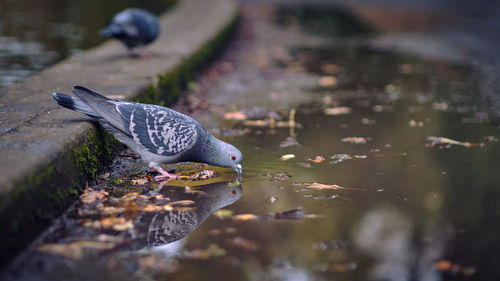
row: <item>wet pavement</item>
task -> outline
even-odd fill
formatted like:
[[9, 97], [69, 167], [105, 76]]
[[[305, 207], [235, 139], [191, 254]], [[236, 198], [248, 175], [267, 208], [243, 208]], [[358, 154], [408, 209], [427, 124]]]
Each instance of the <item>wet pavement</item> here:
[[[99, 1], [87, 1], [83, 2], [68, 0], [56, 1], [48, 0], [38, 1], [35, 8], [32, 1], [16, 1], [0, 0], [0, 88], [23, 80], [63, 59], [104, 42], [106, 38], [99, 37], [98, 32], [114, 14], [130, 6], [135, 6], [153, 11], [158, 14], [164, 11], [171, 5], [173, 1], [159, 1], [151, 0], [138, 3], [131, 1], [118, 1], [107, 3]], [[91, 11], [92, 17], [84, 17], [87, 11]]]
[[201, 165], [183, 164], [167, 166], [187, 177], [162, 184], [155, 183], [134, 154], [124, 151], [96, 182], [92, 183], [72, 208], [11, 265], [5, 278], [24, 280], [178, 280], [498, 280], [500, 272], [497, 266], [500, 230], [498, 162], [495, 157], [500, 151], [498, 126], [486, 111], [487, 104], [477, 96], [479, 85], [473, 69], [467, 66], [387, 52], [357, 44], [344, 37], [305, 32], [299, 17], [292, 12], [259, 5], [245, 5], [239, 33], [223, 54], [207, 68], [174, 107], [195, 117], [216, 135], [240, 148], [244, 156], [242, 180], [229, 170]]

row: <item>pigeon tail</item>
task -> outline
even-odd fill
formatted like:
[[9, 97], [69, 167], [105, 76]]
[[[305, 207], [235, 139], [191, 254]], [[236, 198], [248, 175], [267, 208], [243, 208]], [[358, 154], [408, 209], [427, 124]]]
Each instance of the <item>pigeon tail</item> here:
[[59, 93], [53, 93], [53, 97], [56, 102], [60, 105], [64, 107], [78, 112], [83, 113], [91, 117], [98, 118], [100, 117], [94, 110], [80, 99], [78, 98]]

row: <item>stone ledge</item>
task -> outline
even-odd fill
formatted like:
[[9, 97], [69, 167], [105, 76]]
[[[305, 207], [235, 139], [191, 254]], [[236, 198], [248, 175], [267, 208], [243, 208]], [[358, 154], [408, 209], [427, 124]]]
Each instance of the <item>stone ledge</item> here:
[[229, 36], [236, 23], [238, 12], [237, 4], [232, 0], [184, 0], [160, 18], [162, 31], [160, 38], [147, 49], [155, 57], [148, 59], [135, 59], [127, 57], [125, 49], [119, 42], [110, 41], [51, 67], [25, 81], [0, 90], [0, 202], [0, 224], [4, 229], [0, 234], [0, 265], [4, 265], [9, 260], [39, 233], [75, 199], [84, 186], [85, 182], [95, 176], [113, 156], [119, 145], [109, 134], [97, 127], [81, 114], [61, 108], [52, 100], [52, 91], [70, 93], [74, 85], [82, 85], [107, 95], [121, 95], [124, 99], [169, 104], [179, 95], [182, 87], [204, 61], [210, 58]]

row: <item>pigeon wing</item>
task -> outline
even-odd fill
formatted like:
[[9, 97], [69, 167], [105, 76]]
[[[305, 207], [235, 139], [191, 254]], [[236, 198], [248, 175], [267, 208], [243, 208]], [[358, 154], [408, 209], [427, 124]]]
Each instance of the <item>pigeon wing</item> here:
[[177, 155], [190, 149], [196, 142], [197, 137], [196, 122], [192, 119], [184, 115], [163, 107], [137, 103], [118, 103], [117, 108], [123, 119], [124, 126], [127, 128], [135, 142], [150, 152], [158, 155], [169, 156]]

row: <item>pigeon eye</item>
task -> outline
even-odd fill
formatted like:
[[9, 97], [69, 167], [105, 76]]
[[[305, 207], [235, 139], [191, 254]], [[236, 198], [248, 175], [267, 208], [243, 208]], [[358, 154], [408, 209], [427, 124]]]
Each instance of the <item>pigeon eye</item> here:
[[236, 156], [232, 155], [231, 157], [230, 155], [230, 159], [234, 161], [236, 160]]

